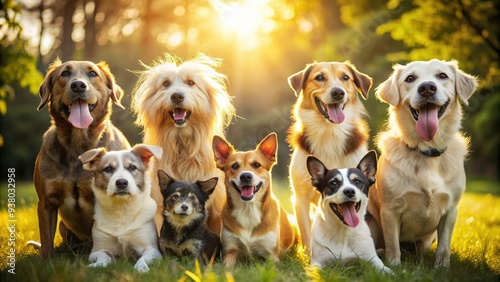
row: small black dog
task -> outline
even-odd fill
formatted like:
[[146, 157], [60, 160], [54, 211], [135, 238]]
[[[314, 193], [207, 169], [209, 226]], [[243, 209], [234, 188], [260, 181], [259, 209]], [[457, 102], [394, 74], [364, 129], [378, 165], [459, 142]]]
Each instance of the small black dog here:
[[215, 259], [220, 260], [222, 247], [219, 235], [214, 233], [209, 230], [206, 224], [206, 213], [205, 204], [217, 185], [218, 180], [217, 176], [205, 181], [198, 181], [194, 183], [185, 181], [177, 181], [162, 170], [158, 170], [159, 183], [163, 199], [164, 208], [163, 213], [164, 221], [160, 233], [159, 243], [160, 249], [165, 255], [184, 256], [191, 256], [197, 258], [200, 262], [205, 263], [211, 262]]

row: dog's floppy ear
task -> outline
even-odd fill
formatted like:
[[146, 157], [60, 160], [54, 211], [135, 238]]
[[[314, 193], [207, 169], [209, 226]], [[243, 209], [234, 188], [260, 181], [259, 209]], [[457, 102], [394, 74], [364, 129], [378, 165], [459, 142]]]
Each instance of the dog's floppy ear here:
[[97, 163], [107, 151], [105, 148], [97, 148], [88, 151], [84, 153], [78, 157], [79, 159], [82, 163], [85, 170], [93, 171], [95, 168]]
[[320, 160], [313, 156], [308, 156], [307, 159], [307, 168], [309, 173], [311, 177], [312, 185], [315, 186], [321, 193], [321, 187], [319, 187], [319, 185], [326, 174], [328, 170], [325, 166]]
[[289, 84], [294, 91], [295, 93], [295, 97], [299, 95], [307, 79], [315, 64], [311, 64], [305, 67], [305, 69], [294, 74], [288, 77], [288, 80]]
[[206, 199], [210, 198], [209, 197], [215, 189], [218, 181], [218, 177], [215, 177], [205, 181], [197, 181], [196, 184], [200, 187], [202, 192]]
[[375, 176], [377, 169], [377, 156], [375, 151], [371, 150], [363, 157], [357, 167], [366, 176], [369, 181], [371, 186], [375, 181]]
[[111, 72], [109, 66], [105, 61], [100, 61], [97, 65], [105, 75], [106, 79], [106, 86], [110, 89], [111, 93], [111, 98], [114, 103], [118, 106], [123, 109], [125, 109], [123, 105], [121, 104], [121, 100], [124, 94], [123, 89], [119, 86], [116, 83], [114, 75]]
[[455, 89], [457, 94], [464, 104], [468, 106], [468, 100], [474, 92], [478, 86], [477, 79], [471, 75], [467, 74], [459, 69], [457, 61], [452, 61], [447, 63], [451, 67], [455, 74]]
[[162, 195], [166, 195], [165, 194], [169, 186], [176, 181], [175, 179], [162, 170], [158, 170], [157, 174], [158, 176], [159, 184]]
[[268, 135], [257, 145], [256, 150], [260, 151], [264, 156], [272, 162], [274, 163], [278, 160], [276, 154], [278, 146], [277, 139], [277, 135], [274, 131]]
[[375, 93], [378, 99], [391, 105], [395, 106], [399, 103], [400, 99], [398, 84], [398, 78], [401, 70], [404, 66], [400, 65], [396, 65], [392, 67], [394, 70], [391, 76], [385, 81], [380, 84], [377, 88]]
[[163, 151], [163, 149], [159, 146], [140, 144], [136, 144], [131, 150], [132, 153], [138, 156], [146, 167], [147, 168], [149, 167], [149, 163], [151, 159], [153, 156], [157, 159], [161, 159]]
[[216, 135], [213, 138], [213, 143], [212, 141], [214, 155], [214, 159], [216, 163], [216, 166], [221, 169], [223, 168], [229, 156], [234, 152], [234, 148], [226, 141], [222, 138]]
[[39, 89], [39, 93], [41, 100], [41, 101], [37, 109], [39, 111], [44, 108], [45, 104], [46, 105], [50, 98], [53, 86], [54, 75], [56, 71], [62, 64], [62, 62], [57, 58], [49, 67], [47, 71], [47, 73]]
[[370, 89], [371, 88], [373, 83], [373, 79], [369, 76], [363, 73], [359, 72], [353, 64], [348, 61], [345, 61], [345, 64], [350, 68], [353, 79], [355, 84], [365, 100], [368, 98], [368, 94]]

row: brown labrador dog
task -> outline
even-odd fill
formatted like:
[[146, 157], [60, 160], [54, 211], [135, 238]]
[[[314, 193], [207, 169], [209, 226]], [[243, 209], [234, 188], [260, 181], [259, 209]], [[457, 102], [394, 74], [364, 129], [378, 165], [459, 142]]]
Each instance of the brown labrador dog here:
[[120, 102], [124, 92], [116, 83], [107, 63], [101, 62], [97, 64], [87, 61], [70, 61], [63, 63], [57, 59], [49, 68], [46, 76], [40, 88], [40, 100], [39, 111], [47, 104], [51, 118], [51, 126], [44, 134], [41, 148], [36, 160], [34, 172], [34, 182], [38, 197], [38, 214], [41, 245], [40, 253], [42, 257], [48, 257], [54, 254], [54, 239], [59, 214], [61, 218], [59, 230], [64, 242], [70, 243], [91, 240], [92, 236], [94, 197], [91, 186], [93, 176], [91, 172], [83, 170], [82, 165], [78, 158], [83, 153], [91, 149], [102, 147], [112, 150], [130, 149], [130, 145], [122, 133], [112, 125], [110, 118], [113, 103], [123, 108]]

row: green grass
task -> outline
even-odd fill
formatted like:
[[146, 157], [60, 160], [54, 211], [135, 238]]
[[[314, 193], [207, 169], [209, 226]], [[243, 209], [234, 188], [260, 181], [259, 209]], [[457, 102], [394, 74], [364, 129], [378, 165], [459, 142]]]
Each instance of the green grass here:
[[[37, 198], [34, 188], [31, 183], [17, 183], [16, 196], [16, 275], [8, 273], [7, 256], [9, 249], [7, 242], [9, 235], [7, 227], [8, 214], [6, 208], [6, 185], [2, 183], [1, 198], [0, 221], [4, 227], [0, 229], [0, 235], [2, 239], [0, 263], [2, 281], [122, 281], [288, 281], [398, 281], [498, 281], [500, 274], [500, 198], [495, 190], [499, 183], [473, 180], [468, 185], [468, 191], [459, 203], [459, 215], [453, 235], [451, 265], [450, 269], [434, 269], [433, 264], [433, 250], [421, 256], [417, 256], [403, 253], [401, 266], [392, 268], [395, 274], [391, 277], [380, 273], [367, 264], [347, 267], [336, 265], [320, 270], [310, 267], [307, 258], [299, 248], [285, 255], [280, 262], [253, 260], [239, 263], [234, 269], [226, 269], [220, 264], [199, 268], [192, 260], [165, 258], [152, 264], [150, 273], [137, 273], [133, 268], [134, 261], [120, 259], [106, 268], [88, 268], [88, 254], [91, 248], [90, 244], [84, 245], [78, 252], [61, 245], [61, 238], [57, 235], [56, 242], [59, 246], [55, 257], [50, 260], [42, 260], [33, 248], [25, 245], [28, 240], [39, 240], [36, 206]], [[286, 184], [276, 183], [274, 190], [287, 210], [291, 212], [290, 193]]]

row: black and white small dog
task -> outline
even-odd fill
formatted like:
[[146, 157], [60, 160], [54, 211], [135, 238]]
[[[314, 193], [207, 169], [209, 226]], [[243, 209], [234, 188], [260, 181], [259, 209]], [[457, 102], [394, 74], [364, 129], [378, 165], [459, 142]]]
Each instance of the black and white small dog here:
[[164, 221], [160, 233], [159, 245], [163, 254], [181, 257], [186, 256], [197, 258], [200, 262], [207, 263], [211, 262], [215, 259], [220, 260], [222, 247], [219, 235], [212, 232], [208, 229], [206, 222], [207, 215], [205, 205], [210, 196], [216, 187], [218, 180], [217, 176], [205, 181], [198, 181], [194, 183], [185, 181], [177, 181], [162, 170], [158, 170], [159, 183], [163, 199], [163, 213]]
[[369, 262], [377, 269], [392, 273], [390, 269], [386, 267], [378, 256], [367, 224], [364, 219], [368, 202], [368, 189], [375, 181], [375, 176], [377, 165], [377, 159], [375, 151], [370, 151], [365, 155], [356, 168], [345, 168], [328, 170], [321, 161], [311, 155], [307, 159], [307, 166], [313, 185], [321, 194], [320, 205], [316, 212], [316, 217], [313, 225], [311, 245], [312, 251], [311, 264], [320, 268], [339, 261], [344, 265], [361, 260]]

